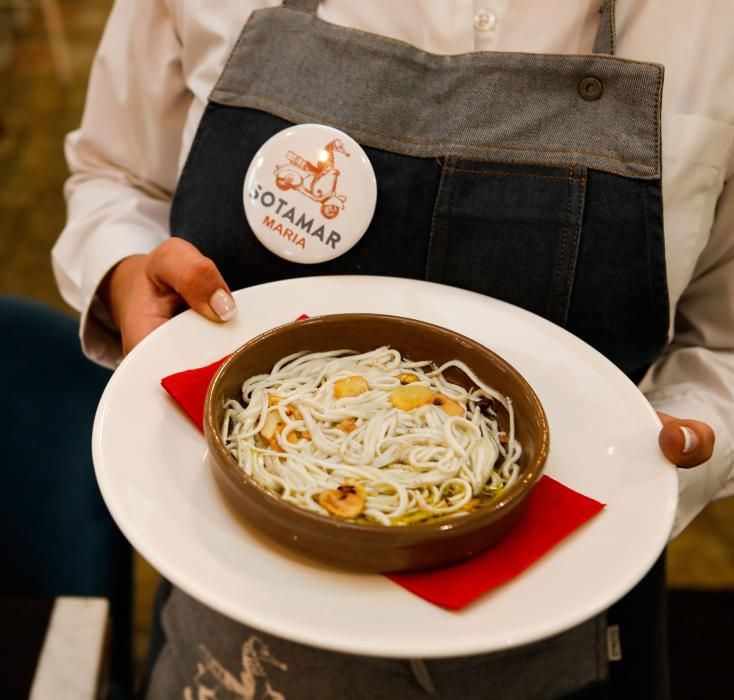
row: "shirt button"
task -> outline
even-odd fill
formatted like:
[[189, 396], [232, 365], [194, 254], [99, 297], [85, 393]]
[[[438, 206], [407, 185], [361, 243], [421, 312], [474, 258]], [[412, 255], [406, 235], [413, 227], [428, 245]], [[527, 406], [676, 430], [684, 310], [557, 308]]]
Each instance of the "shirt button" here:
[[493, 30], [496, 24], [497, 18], [495, 13], [487, 9], [479, 9], [474, 16], [474, 26], [477, 31], [489, 31]]

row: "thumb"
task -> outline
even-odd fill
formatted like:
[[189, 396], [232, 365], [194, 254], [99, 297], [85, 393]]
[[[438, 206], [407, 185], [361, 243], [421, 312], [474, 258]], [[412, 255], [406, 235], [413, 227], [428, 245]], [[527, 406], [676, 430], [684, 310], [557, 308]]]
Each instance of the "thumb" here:
[[712, 456], [715, 440], [715, 434], [711, 427], [704, 422], [688, 419], [679, 419], [663, 413], [657, 413], [663, 424], [663, 426], [659, 434], [659, 444], [666, 458], [679, 467], [688, 468], [697, 466], [707, 461]]
[[180, 238], [171, 238], [154, 250], [149, 261], [147, 273], [153, 282], [165, 289], [173, 289], [191, 308], [213, 321], [227, 321], [234, 317], [237, 310], [235, 302], [224, 279], [214, 263], [208, 258], [201, 254], [196, 247]]

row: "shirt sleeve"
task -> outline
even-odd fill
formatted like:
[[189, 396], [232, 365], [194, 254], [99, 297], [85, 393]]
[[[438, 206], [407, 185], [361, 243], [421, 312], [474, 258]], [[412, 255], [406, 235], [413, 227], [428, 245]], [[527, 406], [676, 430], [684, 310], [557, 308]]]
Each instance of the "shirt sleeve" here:
[[692, 280], [679, 301], [675, 315], [675, 333], [667, 352], [649, 373], [642, 385], [642, 389], [656, 410], [683, 418], [691, 418], [709, 423], [715, 431], [716, 441], [712, 458], [701, 466], [690, 469], [678, 469], [680, 499], [672, 536], [679, 534], [698, 513], [712, 500], [734, 494], [734, 177], [730, 176], [720, 196], [709, 241], [697, 263]]
[[59, 290], [66, 302], [81, 312], [80, 336], [85, 354], [98, 363], [113, 367], [120, 359], [120, 339], [95, 293], [102, 279], [117, 262], [130, 255], [148, 253], [170, 235], [168, 223], [171, 199], [177, 176], [182, 130], [193, 95], [186, 89], [181, 64], [181, 48], [173, 18], [164, 0], [116, 0], [93, 64], [81, 127], [66, 137], [65, 152], [71, 173], [65, 187], [68, 212], [66, 225], [52, 251], [52, 264]]

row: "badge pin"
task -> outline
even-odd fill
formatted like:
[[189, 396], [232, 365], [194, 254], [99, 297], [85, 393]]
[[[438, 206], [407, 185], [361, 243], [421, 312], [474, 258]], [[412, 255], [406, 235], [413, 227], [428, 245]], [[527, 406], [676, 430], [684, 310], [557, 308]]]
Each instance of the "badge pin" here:
[[331, 127], [317, 124], [305, 124], [290, 127], [274, 135], [256, 153], [245, 176], [243, 195], [245, 213], [251, 229], [260, 242], [273, 253], [292, 262], [310, 264], [328, 261], [345, 253], [361, 239], [373, 216], [376, 202], [376, 180], [370, 161], [360, 145], [347, 134]]

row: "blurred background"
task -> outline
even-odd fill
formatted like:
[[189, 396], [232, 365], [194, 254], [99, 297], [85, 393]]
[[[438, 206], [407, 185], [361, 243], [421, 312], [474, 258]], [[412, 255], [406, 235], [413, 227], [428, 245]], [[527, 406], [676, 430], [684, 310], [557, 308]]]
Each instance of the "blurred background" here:
[[[112, 0], [0, 0], [0, 294], [34, 299], [76, 319], [76, 313], [64, 305], [56, 289], [50, 266], [50, 249], [64, 224], [65, 212], [62, 189], [67, 172], [63, 154], [63, 136], [79, 124], [90, 67]], [[731, 602], [734, 594], [734, 499], [712, 503], [683, 534], [670, 545], [668, 556], [675, 697], [713, 697], [704, 693], [691, 695], [686, 683], [701, 690], [700, 679], [716, 671], [732, 679], [728, 635], [716, 638], [715, 627], [734, 633], [734, 615]], [[145, 653], [151, 604], [158, 574], [141, 558], [136, 555], [134, 581], [134, 664], [139, 673]], [[683, 679], [680, 663], [688, 670]]]

